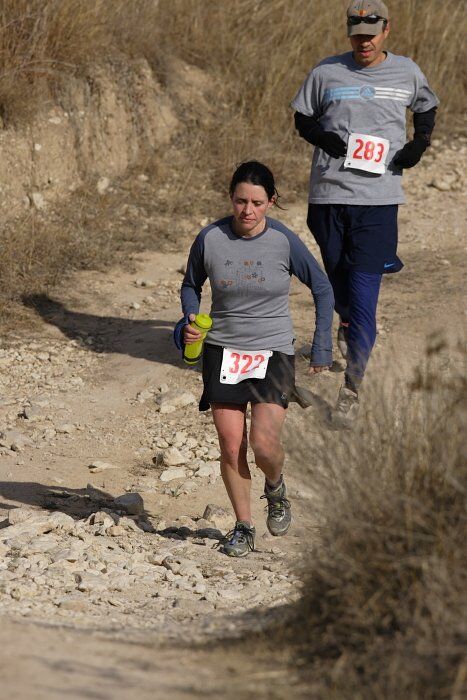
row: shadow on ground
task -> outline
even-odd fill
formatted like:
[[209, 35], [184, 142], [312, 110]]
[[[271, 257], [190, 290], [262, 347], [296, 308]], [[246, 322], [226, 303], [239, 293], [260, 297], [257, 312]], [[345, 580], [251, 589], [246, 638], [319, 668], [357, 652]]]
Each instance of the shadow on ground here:
[[[78, 520], [87, 518], [92, 514], [104, 509], [116, 512], [122, 511], [121, 515], [128, 515], [115, 502], [114, 496], [90, 485], [82, 489], [72, 489], [60, 486], [51, 487], [35, 482], [24, 482], [0, 481], [0, 497], [5, 499], [40, 508], [50, 511], [60, 511]], [[152, 525], [148, 518], [148, 514], [144, 509], [136, 521], [139, 527], [144, 531], [153, 530]], [[20, 506], [0, 502], [0, 509], [11, 510]], [[0, 528], [8, 526], [8, 521], [0, 522]]]
[[92, 344], [83, 344], [83, 348], [95, 353], [118, 353], [141, 359], [182, 367], [182, 359], [173, 342], [172, 333], [175, 322], [155, 319], [140, 320], [108, 316], [99, 316], [69, 309], [63, 303], [43, 294], [24, 296], [22, 300], [25, 306], [32, 309], [48, 324], [55, 326], [67, 337], [72, 340], [81, 340], [91, 336]]
[[[104, 509], [124, 515], [129, 515], [115, 503], [115, 498], [111, 494], [90, 485], [82, 489], [72, 489], [65, 487], [51, 487], [35, 482], [5, 482], [0, 482], [0, 497], [50, 511], [60, 511], [78, 520], [85, 519], [94, 513]], [[196, 544], [205, 545], [204, 539], [219, 541], [224, 537], [222, 533], [218, 528], [204, 526], [199, 528], [193, 529], [186, 526], [169, 526], [156, 533], [169, 539], [187, 540], [192, 539]], [[149, 519], [149, 515], [145, 509], [135, 520], [140, 529], [146, 532], [155, 532], [155, 529]], [[12, 510], [20, 506], [9, 503], [0, 502], [0, 509], [7, 510]], [[0, 529], [8, 526], [8, 519], [0, 522]]]

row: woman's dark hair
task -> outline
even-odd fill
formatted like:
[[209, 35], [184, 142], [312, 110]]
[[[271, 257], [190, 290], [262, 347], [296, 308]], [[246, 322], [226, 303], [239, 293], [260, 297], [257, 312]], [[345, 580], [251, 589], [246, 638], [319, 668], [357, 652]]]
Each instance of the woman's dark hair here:
[[230, 195], [232, 196], [237, 185], [244, 182], [255, 185], [262, 186], [266, 192], [269, 200], [274, 198], [276, 206], [280, 196], [276, 188], [273, 174], [267, 166], [258, 161], [254, 160], [242, 163], [238, 166], [231, 179], [229, 190]]

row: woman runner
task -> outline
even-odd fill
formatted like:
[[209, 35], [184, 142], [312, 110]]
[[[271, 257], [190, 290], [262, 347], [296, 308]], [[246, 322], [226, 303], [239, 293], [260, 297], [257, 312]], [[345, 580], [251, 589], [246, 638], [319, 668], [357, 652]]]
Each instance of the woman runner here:
[[[254, 549], [255, 530], [252, 520], [250, 501], [251, 475], [247, 460], [247, 443], [246, 408], [251, 403], [251, 423], [249, 441], [257, 465], [265, 475], [264, 497], [268, 504], [267, 527], [272, 535], [284, 535], [290, 527], [291, 511], [283, 476], [284, 452], [281, 442], [281, 432], [289, 400], [295, 384], [294, 369], [294, 337], [288, 303], [291, 274], [310, 288], [316, 308], [316, 326], [311, 349], [310, 373], [321, 372], [332, 364], [331, 330], [334, 300], [331, 285], [315, 259], [300, 239], [280, 222], [266, 216], [271, 206], [277, 204], [278, 195], [272, 172], [257, 160], [241, 164], [233, 175], [230, 185], [232, 214], [205, 227], [197, 236], [191, 249], [181, 290], [181, 300], [184, 317], [177, 325], [175, 336], [178, 345], [194, 343], [201, 333], [189, 325], [199, 310], [203, 284], [209, 277], [212, 293], [211, 315], [213, 326], [204, 345], [203, 360], [203, 376], [204, 388], [200, 403], [200, 411], [211, 408], [219, 439], [222, 477], [236, 516], [235, 528], [222, 540], [222, 551], [229, 556], [244, 556]], [[250, 376], [254, 367], [265, 372], [264, 378]]]

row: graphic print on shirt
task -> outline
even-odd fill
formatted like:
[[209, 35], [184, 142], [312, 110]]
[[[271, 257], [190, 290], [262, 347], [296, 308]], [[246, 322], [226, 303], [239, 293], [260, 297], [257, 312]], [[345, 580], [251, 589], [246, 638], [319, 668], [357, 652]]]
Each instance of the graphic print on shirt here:
[[[219, 283], [224, 290], [235, 285], [237, 294], [247, 295], [253, 290], [258, 288], [258, 285], [263, 285], [266, 279], [263, 273], [262, 265], [262, 261], [254, 260], [243, 260], [239, 262], [234, 275], [221, 279]], [[224, 263], [225, 268], [229, 268], [235, 263], [231, 260], [227, 259]], [[228, 271], [232, 273], [233, 269]]]
[[328, 88], [324, 91], [324, 104], [345, 100], [359, 100], [366, 101], [376, 99], [389, 99], [404, 103], [409, 106], [411, 99], [412, 92], [401, 88], [381, 87], [368, 85], [362, 86], [352, 86]]

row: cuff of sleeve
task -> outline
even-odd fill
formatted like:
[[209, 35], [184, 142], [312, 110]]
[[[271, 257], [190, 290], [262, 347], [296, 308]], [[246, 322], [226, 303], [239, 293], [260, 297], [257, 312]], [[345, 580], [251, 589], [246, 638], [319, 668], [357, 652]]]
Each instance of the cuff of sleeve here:
[[179, 350], [183, 353], [184, 348], [183, 337], [183, 330], [185, 326], [189, 323], [189, 317], [186, 313], [183, 318], [178, 321], [174, 329], [173, 334], [173, 339], [176, 346], [178, 350]]
[[306, 108], [307, 107], [293, 100], [290, 104], [291, 108], [300, 113], [306, 116], [312, 117], [314, 114], [313, 110], [310, 110]]
[[313, 351], [312, 349], [310, 359], [310, 367], [327, 366], [332, 366], [332, 352], [324, 351]]

